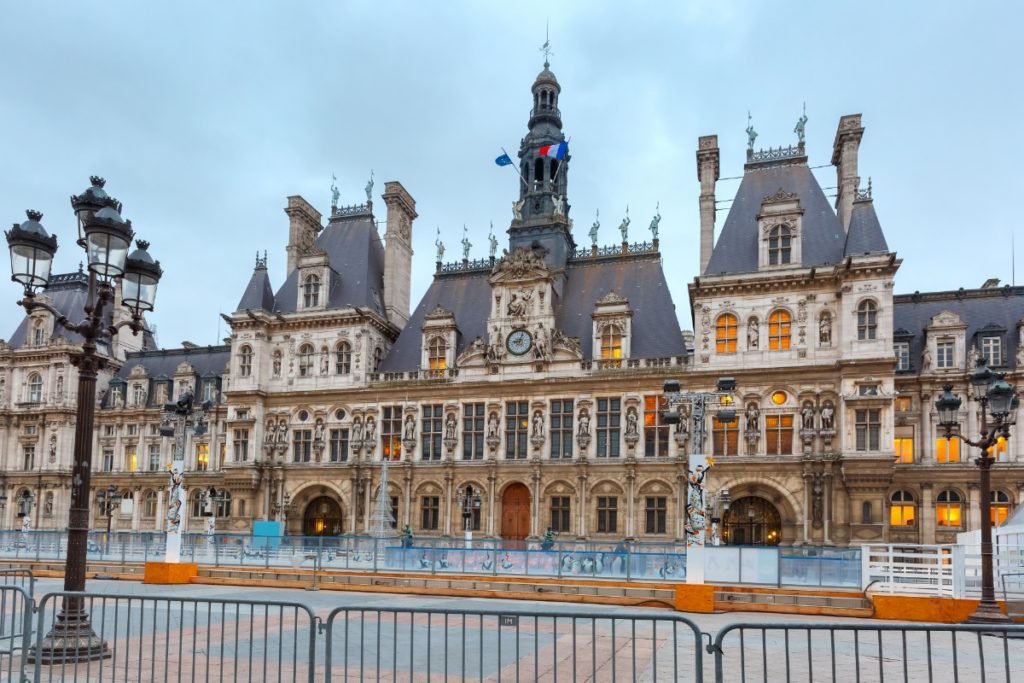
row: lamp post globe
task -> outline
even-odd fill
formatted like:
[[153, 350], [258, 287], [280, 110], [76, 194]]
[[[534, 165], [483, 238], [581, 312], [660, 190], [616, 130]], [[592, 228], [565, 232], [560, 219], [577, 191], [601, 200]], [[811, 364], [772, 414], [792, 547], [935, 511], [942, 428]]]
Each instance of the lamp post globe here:
[[960, 398], [952, 393], [952, 385], [947, 384], [943, 388], [943, 392], [935, 402], [935, 407], [938, 414], [938, 425], [946, 429], [947, 433], [957, 426], [959, 413], [962, 402]]
[[104, 206], [97, 211], [88, 213], [84, 218], [82, 230], [84, 237], [89, 269], [100, 278], [109, 280], [124, 276], [129, 247], [134, 236], [130, 221], [123, 218], [116, 208], [109, 206]]
[[149, 243], [143, 240], [137, 240], [137, 249], [126, 260], [125, 272], [122, 282], [122, 302], [131, 312], [134, 318], [140, 318], [144, 313], [153, 311], [157, 288], [162, 272], [158, 261], [154, 261], [148, 251]]
[[23, 285], [27, 293], [31, 293], [40, 288], [45, 287], [49, 280], [53, 258], [57, 249], [57, 236], [50, 236], [40, 222], [43, 214], [33, 210], [26, 210], [27, 220], [5, 232], [11, 256], [12, 280]]

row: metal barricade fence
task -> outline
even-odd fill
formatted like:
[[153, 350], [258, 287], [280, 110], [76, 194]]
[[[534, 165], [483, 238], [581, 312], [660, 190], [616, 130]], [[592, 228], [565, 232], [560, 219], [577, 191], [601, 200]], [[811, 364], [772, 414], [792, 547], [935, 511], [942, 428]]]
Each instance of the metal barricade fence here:
[[34, 682], [101, 680], [108, 683], [147, 681], [244, 681], [313, 682], [317, 655], [316, 644], [317, 621], [311, 610], [299, 603], [177, 597], [150, 597], [63, 592], [44, 595], [39, 604], [34, 647], [39, 651], [65, 600], [77, 598], [83, 600], [96, 635], [108, 645], [108, 656], [100, 660], [76, 661], [71, 656], [48, 663], [36, 662], [34, 673]]
[[32, 621], [34, 606], [31, 596], [23, 587], [12, 585], [0, 585], [0, 681], [25, 681], [26, 656], [31, 643]]
[[1024, 648], [1016, 638], [1024, 637], [1024, 625], [900, 625], [738, 623], [729, 625], [720, 630], [708, 650], [714, 653], [716, 681], [892, 681], [1024, 681]]
[[695, 623], [678, 616], [620, 611], [600, 613], [561, 611], [526, 613], [468, 610], [414, 610], [367, 608], [337, 608], [326, 619], [325, 681], [400, 680], [508, 680], [695, 681], [703, 681], [701, 634]]
[[1008, 573], [1000, 575], [1001, 580], [1003, 599], [1007, 614], [1012, 618], [1019, 618], [1024, 617], [1024, 573]]
[[35, 578], [32, 570], [11, 568], [12, 569], [0, 569], [0, 585], [5, 586], [16, 586], [25, 590], [30, 598], [34, 597]]

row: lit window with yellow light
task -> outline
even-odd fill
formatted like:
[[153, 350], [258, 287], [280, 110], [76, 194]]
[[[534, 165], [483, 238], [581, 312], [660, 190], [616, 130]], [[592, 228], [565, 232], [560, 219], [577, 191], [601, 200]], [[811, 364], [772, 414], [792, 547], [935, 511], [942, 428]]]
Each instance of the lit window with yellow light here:
[[776, 391], [771, 394], [770, 398], [773, 404], [777, 405], [781, 405], [785, 404], [788, 399], [786, 392], [779, 390], [781, 391]]
[[196, 471], [207, 471], [209, 468], [209, 444], [201, 443], [196, 445]]
[[428, 349], [428, 367], [432, 370], [440, 370], [447, 368], [447, 345], [443, 338], [439, 337], [435, 337], [430, 342]]
[[737, 337], [738, 321], [736, 316], [732, 314], [726, 313], [719, 316], [716, 321], [716, 351], [719, 353], [732, 353], [736, 352], [737, 346]]
[[1005, 436], [999, 436], [995, 444], [986, 450], [986, 454], [991, 458], [997, 461], [1002, 461], [1006, 460], [1007, 455], [1007, 444]]
[[936, 500], [936, 522], [937, 526], [948, 527], [960, 527], [962, 524], [962, 499], [958, 492], [950, 490], [945, 490], [940, 492]]
[[138, 470], [137, 446], [125, 446], [125, 471], [130, 472], [137, 472]]
[[960, 463], [960, 443], [958, 439], [952, 438], [948, 439], [939, 436], [936, 440], [936, 461], [939, 463]]
[[890, 499], [890, 526], [895, 527], [909, 527], [915, 525], [915, 515], [916, 509], [913, 495], [909, 491], [901, 490], [893, 493]]
[[607, 325], [604, 329], [601, 336], [601, 357], [603, 360], [616, 361], [622, 359], [622, 333], [620, 328], [616, 325]]
[[792, 319], [790, 313], [784, 310], [775, 310], [769, 316], [769, 350], [784, 350], [790, 348], [791, 340], [791, 325]]
[[894, 440], [895, 462], [899, 464], [908, 464], [914, 462], [914, 441], [913, 428], [901, 427], [897, 427], [896, 434]]

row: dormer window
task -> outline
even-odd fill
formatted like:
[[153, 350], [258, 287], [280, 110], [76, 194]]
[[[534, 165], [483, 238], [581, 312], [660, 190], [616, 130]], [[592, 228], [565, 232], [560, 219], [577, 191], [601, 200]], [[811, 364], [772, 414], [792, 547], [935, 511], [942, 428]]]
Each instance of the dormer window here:
[[894, 343], [894, 351], [896, 358], [896, 371], [901, 372], [910, 370], [910, 344], [907, 342], [902, 341]]
[[444, 339], [440, 337], [435, 337], [430, 342], [428, 348], [428, 367], [432, 370], [440, 370], [447, 368], [447, 356], [448, 346]]
[[941, 338], [936, 341], [936, 367], [940, 369], [953, 369], [956, 365], [954, 354], [955, 350], [955, 341], [951, 338]]
[[874, 340], [876, 337], [877, 323], [877, 306], [873, 300], [865, 300], [860, 303], [857, 308], [858, 334], [858, 340]]
[[45, 342], [45, 324], [43, 320], [36, 320], [33, 329], [33, 346], [43, 346]]
[[621, 328], [617, 325], [613, 324], [609, 324], [604, 329], [601, 336], [601, 359], [608, 361], [621, 361], [622, 356], [623, 336]]
[[791, 263], [791, 247], [792, 233], [789, 227], [785, 225], [779, 225], [770, 230], [768, 244], [768, 259], [769, 265], [782, 265]]
[[311, 308], [319, 305], [321, 280], [318, 274], [308, 274], [303, 281], [303, 308]]
[[998, 336], [985, 336], [981, 338], [981, 355], [989, 366], [995, 367], [1003, 365], [1002, 346], [1002, 339]]

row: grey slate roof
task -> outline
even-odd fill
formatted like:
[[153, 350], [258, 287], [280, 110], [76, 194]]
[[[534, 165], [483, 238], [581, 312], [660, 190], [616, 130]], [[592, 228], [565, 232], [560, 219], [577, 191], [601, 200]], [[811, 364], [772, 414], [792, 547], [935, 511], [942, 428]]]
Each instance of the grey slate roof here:
[[[569, 337], [578, 337], [584, 358], [592, 358], [593, 313], [596, 301], [612, 291], [627, 298], [633, 314], [632, 325], [631, 358], [642, 358], [684, 355], [685, 350], [677, 317], [660, 259], [656, 254], [605, 259], [581, 259], [567, 263], [565, 285], [561, 297], [554, 301], [556, 326]], [[487, 320], [490, 310], [489, 270], [481, 270], [465, 274], [441, 275], [436, 277], [382, 364], [381, 370], [391, 372], [415, 370], [420, 365], [424, 317], [439, 306], [452, 311], [460, 334], [456, 354], [460, 353], [479, 336], [487, 340]]]
[[274, 311], [274, 296], [266, 267], [257, 267], [254, 272], [236, 308], [237, 312], [248, 309]]
[[[88, 294], [89, 275], [81, 272], [51, 275], [50, 283], [43, 292], [50, 300], [51, 304], [71, 321], [77, 323], [84, 318], [84, 307]], [[30, 318], [25, 314], [9, 340], [9, 344], [15, 348], [23, 346], [29, 342], [30, 327]], [[72, 344], [77, 345], [83, 343], [83, 337], [77, 333], [69, 331], [54, 323], [50, 339], [62, 338]], [[143, 343], [146, 348], [155, 348], [155, 341], [149, 332], [143, 332]], [[105, 324], [110, 325], [113, 318], [113, 306], [107, 305], [104, 315]], [[105, 352], [104, 345], [100, 344], [101, 353]], [[127, 329], [120, 334], [132, 334]]]
[[115, 377], [127, 379], [134, 367], [141, 364], [145, 367], [150, 378], [172, 378], [178, 366], [183, 362], [190, 363], [198, 376], [221, 376], [230, 358], [230, 346], [208, 346], [192, 348], [180, 348], [129, 353], [125, 362]]
[[[383, 290], [384, 250], [372, 216], [367, 213], [354, 216], [334, 217], [317, 237], [315, 244], [327, 253], [330, 266], [333, 271], [331, 279], [327, 286], [327, 308], [364, 307], [375, 311], [384, 317]], [[296, 269], [290, 273], [285, 282], [274, 296], [275, 311], [283, 313], [291, 313], [297, 310], [298, 280], [299, 273]]]
[[804, 164], [786, 164], [746, 170], [704, 273], [710, 275], [756, 272], [758, 268], [758, 231], [757, 218], [763, 199], [779, 190], [797, 194], [803, 211], [801, 244], [802, 264], [808, 267], [840, 262], [843, 258], [846, 235], [831, 205], [810, 169]]
[[[925, 340], [925, 329], [932, 317], [944, 311], [949, 311], [958, 315], [967, 325], [966, 337], [968, 346], [978, 343], [976, 336], [981, 330], [993, 324], [1003, 330], [1003, 356], [1008, 368], [1016, 368], [1017, 324], [1024, 316], [1024, 287], [1005, 286], [998, 288], [898, 295], [894, 297], [894, 335], [898, 341], [903, 340], [910, 342], [911, 372], [920, 372]], [[900, 334], [901, 329], [913, 335], [910, 339]]]
[[850, 256], [889, 251], [887, 243], [872, 202], [860, 200], [855, 202], [852, 209], [850, 226], [846, 240], [845, 255]]

